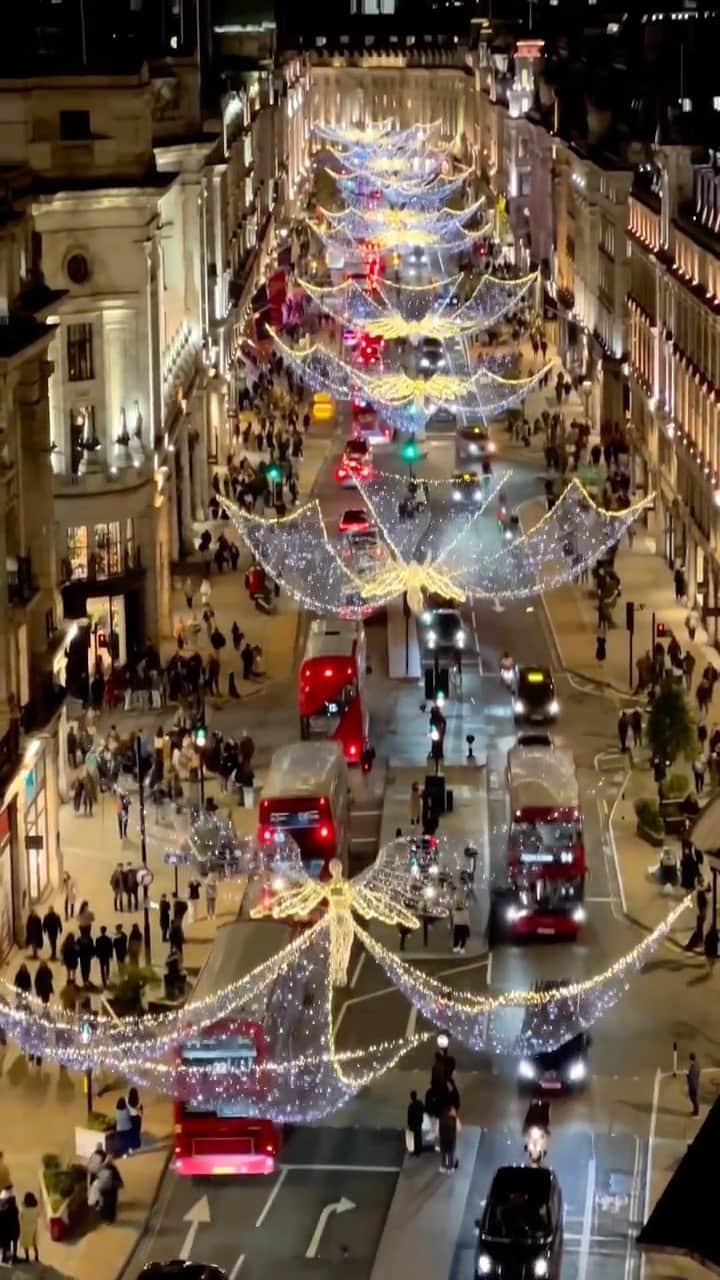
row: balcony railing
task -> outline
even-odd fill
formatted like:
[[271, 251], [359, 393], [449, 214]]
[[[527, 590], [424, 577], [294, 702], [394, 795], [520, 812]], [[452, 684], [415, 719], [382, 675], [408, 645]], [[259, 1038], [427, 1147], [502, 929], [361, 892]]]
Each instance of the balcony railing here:
[[64, 586], [71, 582], [84, 581], [93, 582], [122, 576], [143, 570], [140, 547], [124, 548], [115, 555], [109, 556], [106, 550], [100, 555], [89, 554], [85, 563], [77, 559], [74, 564], [67, 558], [62, 559], [60, 565], [60, 584]]
[[7, 570], [8, 601], [11, 606], [25, 605], [31, 600], [37, 589], [37, 584], [33, 581], [31, 560], [29, 556], [15, 558], [14, 562], [18, 567]]

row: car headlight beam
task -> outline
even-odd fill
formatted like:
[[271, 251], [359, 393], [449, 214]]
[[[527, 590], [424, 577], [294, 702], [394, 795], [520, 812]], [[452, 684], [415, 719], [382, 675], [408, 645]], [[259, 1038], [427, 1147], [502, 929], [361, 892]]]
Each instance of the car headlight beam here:
[[533, 1268], [534, 1276], [541, 1280], [548, 1276], [549, 1267], [547, 1259], [541, 1256], [534, 1261]]
[[519, 1062], [517, 1071], [519, 1078], [526, 1080], [534, 1080], [538, 1074], [535, 1066], [531, 1060], [523, 1058]]
[[493, 1268], [493, 1262], [489, 1255], [485, 1253], [478, 1254], [477, 1263], [477, 1274], [480, 1276], [487, 1276], [491, 1275]]
[[587, 1065], [583, 1059], [576, 1059], [570, 1066], [568, 1072], [568, 1078], [571, 1083], [579, 1083], [583, 1081], [587, 1078]]

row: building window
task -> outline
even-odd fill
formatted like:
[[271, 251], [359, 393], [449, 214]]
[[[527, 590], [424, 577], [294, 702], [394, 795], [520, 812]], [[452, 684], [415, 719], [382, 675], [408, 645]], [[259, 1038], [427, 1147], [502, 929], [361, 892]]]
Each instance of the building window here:
[[124, 570], [122, 552], [122, 547], [119, 520], [105, 524], [99, 524], [94, 527], [97, 570], [97, 577], [102, 578], [121, 575]]
[[67, 527], [66, 536], [66, 555], [62, 570], [62, 576], [65, 581], [80, 580], [86, 579], [88, 575], [88, 531], [87, 526]]
[[85, 141], [91, 139], [90, 114], [89, 110], [61, 110], [59, 116], [60, 140], [65, 141]]
[[94, 379], [92, 332], [92, 323], [79, 323], [69, 325], [67, 331], [67, 354], [68, 378], [70, 382], [86, 381]]

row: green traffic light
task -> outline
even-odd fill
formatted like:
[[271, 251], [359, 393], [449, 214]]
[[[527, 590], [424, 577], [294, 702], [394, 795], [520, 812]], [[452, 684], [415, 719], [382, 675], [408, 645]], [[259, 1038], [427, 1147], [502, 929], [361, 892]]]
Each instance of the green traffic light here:
[[279, 482], [281, 480], [282, 474], [280, 467], [274, 465], [267, 468], [266, 473], [267, 478], [270, 482], [275, 483]]
[[401, 451], [403, 460], [410, 463], [418, 460], [419, 454], [419, 449], [416, 441], [414, 437], [410, 437], [403, 445]]

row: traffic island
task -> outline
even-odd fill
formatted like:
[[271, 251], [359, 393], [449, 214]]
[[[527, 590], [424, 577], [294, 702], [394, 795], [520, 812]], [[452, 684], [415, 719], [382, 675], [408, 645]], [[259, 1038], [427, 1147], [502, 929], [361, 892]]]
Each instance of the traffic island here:
[[87, 1172], [83, 1164], [71, 1163], [63, 1166], [59, 1157], [52, 1152], [43, 1156], [39, 1179], [42, 1201], [49, 1234], [53, 1242], [61, 1242], [78, 1233], [86, 1218], [88, 1209], [87, 1192]]

